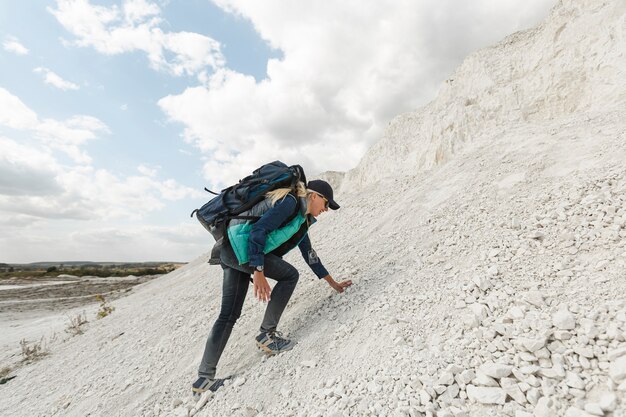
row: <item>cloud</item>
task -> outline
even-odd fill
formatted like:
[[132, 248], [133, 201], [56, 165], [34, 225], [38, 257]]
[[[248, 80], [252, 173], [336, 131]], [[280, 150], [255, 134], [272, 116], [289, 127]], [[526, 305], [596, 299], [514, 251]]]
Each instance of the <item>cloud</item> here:
[[154, 178], [157, 174], [159, 168], [160, 170], [160, 167], [150, 167], [146, 165], [142, 164], [137, 167], [137, 170], [142, 174], [148, 177]]
[[104, 169], [98, 169], [83, 165], [70, 166], [61, 164], [49, 151], [35, 149], [35, 145], [23, 145], [12, 139], [0, 138], [0, 211], [13, 215], [20, 214], [42, 219], [101, 220], [124, 219], [140, 220], [149, 213], [163, 209], [166, 201], [177, 201], [189, 198], [202, 198], [206, 196], [199, 191], [182, 185], [173, 179], [160, 181], [150, 175], [137, 175], [122, 177]]
[[218, 6], [251, 22], [258, 33], [270, 46], [283, 52], [283, 58], [268, 60], [266, 79], [257, 81], [252, 77], [224, 68], [214, 71], [204, 85], [188, 88], [182, 92], [163, 97], [158, 104], [170, 120], [183, 124], [183, 139], [198, 148], [206, 158], [204, 172], [210, 183], [223, 185], [239, 178], [260, 164], [279, 158], [289, 163], [300, 163], [312, 173], [328, 170], [345, 170], [355, 166], [367, 148], [382, 136], [385, 127], [395, 115], [414, 110], [434, 97], [438, 86], [469, 52], [497, 41], [507, 34], [536, 23], [547, 11], [553, 0], [531, 0], [520, 9], [518, 2], [479, 0], [466, 5], [450, 0], [374, 2], [351, 1], [333, 2], [305, 2], [216, 0]]
[[[27, 139], [20, 141], [6, 137], [0, 137], [0, 211], [8, 216], [21, 215], [44, 219], [72, 219], [76, 220], [126, 218], [140, 219], [147, 213], [162, 209], [167, 201], [175, 201], [187, 198], [204, 197], [202, 193], [180, 184], [172, 179], [160, 180], [156, 179], [157, 169], [142, 165], [138, 168], [140, 174], [122, 177], [104, 169], [96, 169], [89, 165], [91, 160], [81, 147], [88, 141], [96, 138], [98, 133], [108, 132], [107, 126], [97, 118], [85, 115], [76, 115], [62, 121], [49, 118], [42, 119], [18, 98], [0, 87], [0, 126], [5, 126], [26, 134]], [[61, 163], [55, 152], [61, 152], [72, 157], [71, 163]]]
[[30, 52], [26, 47], [22, 45], [16, 37], [12, 36], [6, 36], [3, 42], [3, 47], [6, 51], [14, 53], [18, 55], [26, 55]]
[[53, 14], [66, 30], [73, 34], [77, 39], [72, 43], [81, 47], [92, 47], [100, 53], [111, 55], [140, 51], [144, 52], [147, 56], [151, 67], [156, 70], [165, 71], [176, 76], [188, 75], [197, 76], [201, 79], [206, 79], [208, 70], [214, 70], [224, 65], [224, 58], [221, 52], [219, 43], [211, 38], [200, 34], [188, 32], [165, 32], [158, 26], [164, 23], [158, 5], [144, 0], [124, 0], [121, 9], [117, 6], [108, 7], [93, 5], [87, 0], [57, 0], [56, 8], [48, 7], [48, 11]]
[[65, 80], [58, 75], [52, 71], [46, 68], [38, 67], [33, 72], [43, 74], [45, 83], [53, 86], [64, 91], [69, 90], [78, 90], [80, 87], [76, 84]]
[[64, 152], [76, 162], [86, 164], [90, 163], [91, 158], [79, 147], [89, 140], [97, 138], [98, 133], [108, 133], [109, 129], [104, 123], [95, 117], [84, 115], [76, 115], [64, 121], [60, 121], [48, 118], [40, 120], [36, 113], [10, 92], [0, 87], [0, 126], [5, 126], [17, 130], [29, 132], [43, 144]]
[[31, 130], [36, 128], [39, 122], [36, 113], [26, 106], [20, 99], [1, 87], [0, 88], [0, 124], [14, 129], [23, 130]]
[[56, 160], [49, 154], [21, 144], [7, 138], [0, 137], [0, 194], [9, 196], [30, 195], [53, 195], [61, 191], [61, 187], [54, 178], [58, 167]]

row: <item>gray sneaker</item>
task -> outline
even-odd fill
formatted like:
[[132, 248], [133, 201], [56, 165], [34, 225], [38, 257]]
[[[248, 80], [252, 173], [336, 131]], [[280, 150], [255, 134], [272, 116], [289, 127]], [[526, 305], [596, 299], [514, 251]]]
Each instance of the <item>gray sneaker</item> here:
[[281, 333], [276, 331], [272, 331], [270, 332], [263, 332], [258, 335], [255, 339], [257, 344], [260, 349], [267, 353], [271, 355], [277, 354], [291, 349], [295, 346], [296, 342], [282, 337]]
[[203, 377], [199, 377], [196, 381], [192, 386], [192, 392], [195, 397], [199, 397], [203, 392], [210, 391], [214, 392], [224, 385], [224, 381], [231, 377], [223, 378], [211, 379]]

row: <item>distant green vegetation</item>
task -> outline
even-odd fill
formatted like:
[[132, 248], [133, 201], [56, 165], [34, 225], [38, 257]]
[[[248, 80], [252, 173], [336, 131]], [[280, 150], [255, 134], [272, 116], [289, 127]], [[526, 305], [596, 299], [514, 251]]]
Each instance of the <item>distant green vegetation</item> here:
[[106, 263], [100, 264], [96, 263], [76, 264], [67, 265], [61, 264], [38, 263], [38, 264], [15, 265], [5, 264], [0, 264], [0, 279], [15, 277], [22, 278], [35, 277], [56, 277], [64, 274], [77, 276], [120, 277], [131, 275], [137, 276], [166, 274], [184, 265], [179, 263], [130, 263], [122, 264]]

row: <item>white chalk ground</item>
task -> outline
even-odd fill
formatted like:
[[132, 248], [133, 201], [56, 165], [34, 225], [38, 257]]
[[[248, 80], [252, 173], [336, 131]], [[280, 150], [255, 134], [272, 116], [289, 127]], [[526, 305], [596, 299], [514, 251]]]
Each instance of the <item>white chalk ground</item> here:
[[[394, 120], [385, 136], [343, 180], [338, 198], [342, 210], [323, 215], [310, 234], [320, 257], [336, 280], [353, 279], [354, 287], [339, 295], [314, 277], [295, 252], [287, 256], [303, 273], [281, 323], [281, 330], [299, 341], [293, 351], [267, 359], [252, 343], [265, 307], [250, 295], [217, 370], [219, 375], [237, 374], [235, 381], [208, 398], [197, 416], [385, 416], [626, 416], [626, 174], [625, 1], [564, 1], [557, 5], [549, 19], [536, 29], [511, 36], [499, 44], [469, 57], [433, 104]], [[206, 255], [116, 301], [113, 315], [89, 324], [85, 334], [54, 343], [50, 357], [19, 369], [17, 378], [0, 387], [0, 414], [15, 416], [186, 416], [194, 412], [189, 393], [209, 330], [218, 313], [221, 294], [221, 269], [207, 265]]]

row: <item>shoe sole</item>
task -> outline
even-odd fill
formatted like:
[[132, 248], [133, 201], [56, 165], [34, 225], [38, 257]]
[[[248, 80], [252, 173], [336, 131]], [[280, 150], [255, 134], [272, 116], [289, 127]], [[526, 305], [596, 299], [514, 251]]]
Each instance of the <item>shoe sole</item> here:
[[287, 351], [291, 350], [295, 345], [297, 343], [293, 342], [292, 343], [289, 347], [279, 351], [275, 351], [270, 349], [270, 348], [258, 341], [255, 341], [257, 345], [261, 350], [270, 355], [274, 355]]

